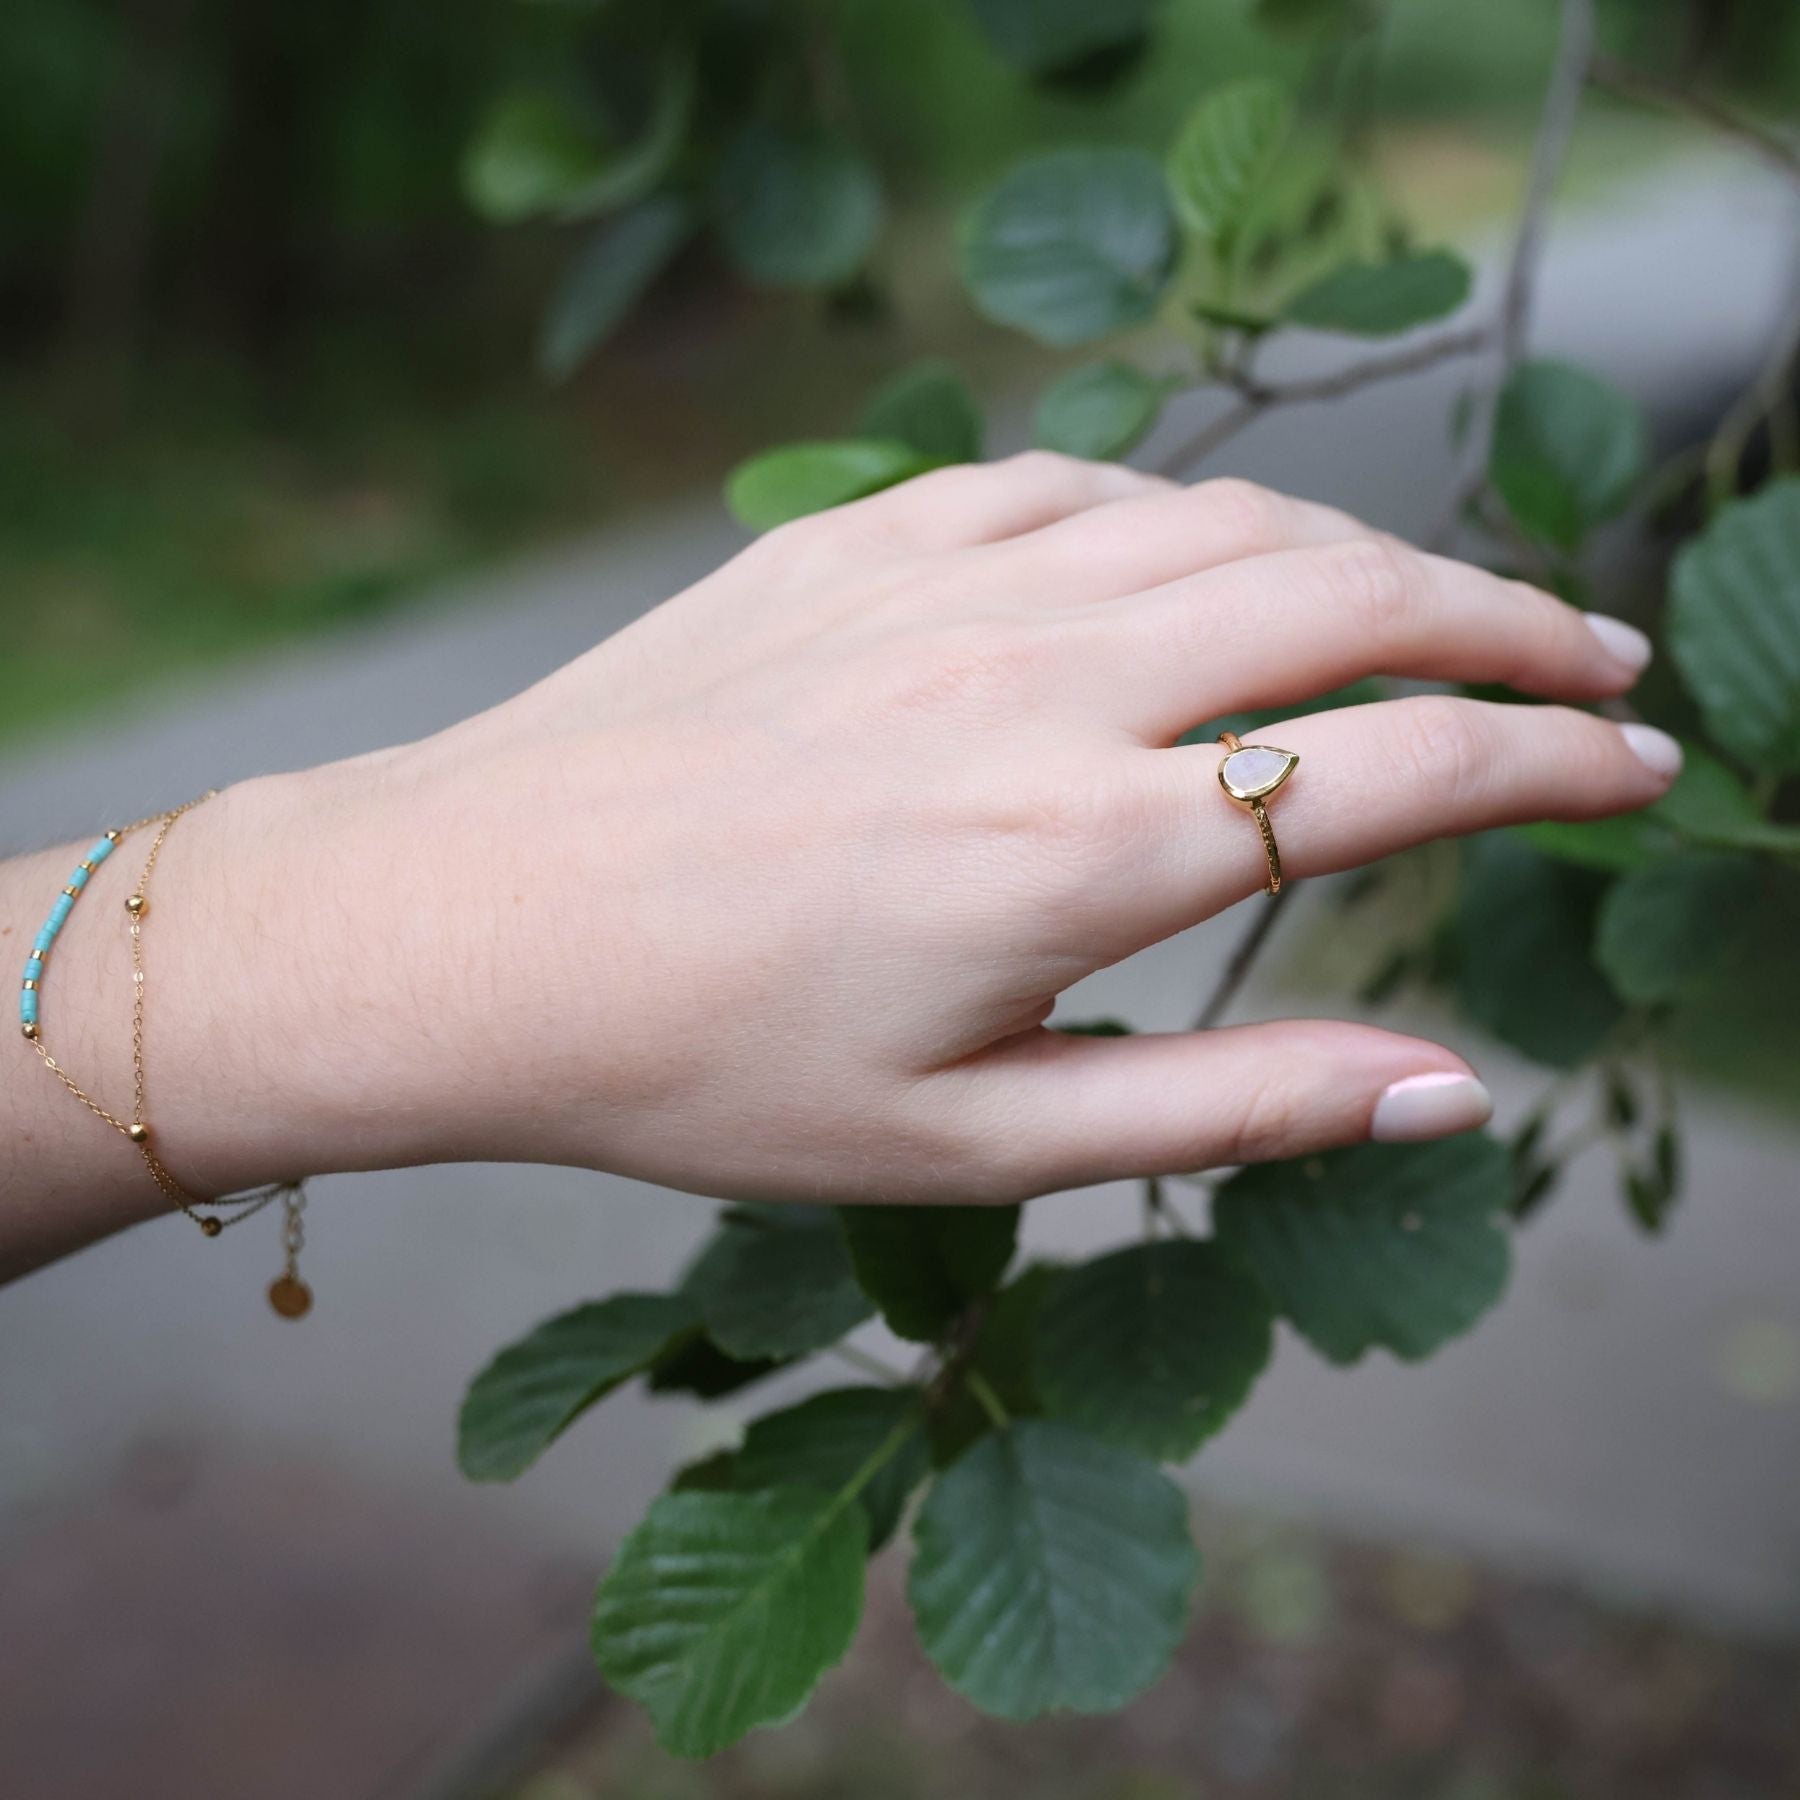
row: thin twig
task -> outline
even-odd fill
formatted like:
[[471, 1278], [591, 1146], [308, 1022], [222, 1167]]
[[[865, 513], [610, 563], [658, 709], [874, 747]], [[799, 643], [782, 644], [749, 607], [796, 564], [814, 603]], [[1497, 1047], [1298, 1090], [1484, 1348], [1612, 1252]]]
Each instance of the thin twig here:
[[1594, 84], [1626, 98], [1687, 115], [1759, 155], [1790, 180], [1800, 183], [1800, 144], [1718, 101], [1653, 73], [1633, 67], [1603, 53], [1595, 53], [1588, 63], [1588, 77]]
[[1506, 261], [1495, 329], [1497, 356], [1493, 378], [1478, 395], [1466, 425], [1465, 460], [1446, 510], [1428, 541], [1438, 549], [1451, 539], [1466, 510], [1485, 485], [1498, 395], [1523, 357], [1552, 202], [1565, 166], [1595, 44], [1595, 0], [1563, 0], [1559, 41], [1543, 95], [1533, 146], [1525, 194]]
[[1195, 1030], [1206, 1030], [1216, 1025], [1231, 1005], [1293, 891], [1291, 886], [1285, 885], [1265, 903], [1258, 902], [1255, 918], [1234, 949], [1196, 1021]]
[[1365, 386], [1424, 370], [1440, 362], [1479, 352], [1492, 341], [1489, 328], [1480, 327], [1439, 335], [1402, 350], [1366, 358], [1323, 376], [1285, 382], [1267, 382], [1247, 373], [1223, 373], [1220, 382], [1236, 395], [1235, 403], [1175, 448], [1158, 466], [1159, 472], [1173, 477], [1185, 474], [1265, 413], [1279, 406], [1320, 402], [1339, 398]]
[[906, 1373], [846, 1342], [839, 1342], [828, 1347], [828, 1352], [849, 1366], [885, 1384], [899, 1386], [907, 1385], [909, 1378]]
[[1735, 492], [1743, 457], [1756, 426], [1766, 420], [1773, 422], [1790, 397], [1796, 361], [1800, 361], [1800, 289], [1792, 295], [1786, 320], [1764, 364], [1726, 412], [1705, 451], [1704, 465], [1709, 499], [1716, 508]]

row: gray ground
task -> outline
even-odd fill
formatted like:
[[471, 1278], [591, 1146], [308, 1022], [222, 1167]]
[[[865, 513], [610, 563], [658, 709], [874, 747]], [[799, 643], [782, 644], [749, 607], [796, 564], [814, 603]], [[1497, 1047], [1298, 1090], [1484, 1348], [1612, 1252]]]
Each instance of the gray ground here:
[[[528, 1577], [591, 1567], [675, 1462], [700, 1447], [693, 1415], [621, 1397], [516, 1489], [464, 1490], [451, 1465], [452, 1424], [463, 1381], [497, 1344], [556, 1307], [620, 1285], [660, 1283], [709, 1219], [708, 1204], [613, 1178], [550, 1169], [463, 1167], [327, 1180], [315, 1186], [307, 1261], [321, 1304], [303, 1329], [273, 1321], [260, 1294], [277, 1261], [274, 1229], [251, 1225], [210, 1247], [166, 1223], [134, 1232], [0, 1295], [0, 1621], [0, 1738], [34, 1782], [0, 1787], [40, 1795], [111, 1793], [65, 1779], [80, 1720], [46, 1716], [40, 1696], [130, 1655], [114, 1748], [160, 1772], [139, 1795], [215, 1791], [137, 1737], [192, 1681], [156, 1621], [205, 1599], [207, 1556], [170, 1557], [173, 1592], [129, 1604], [95, 1555], [70, 1554], [67, 1518], [101, 1517], [144, 1468], [180, 1470], [164, 1538], [258, 1506], [271, 1466], [360, 1497], [346, 1508], [320, 1500], [312, 1530], [379, 1504], [417, 1530], [349, 1531], [377, 1565], [437, 1582], [450, 1544]], [[1691, 1105], [1693, 1192], [1668, 1241], [1648, 1245], [1623, 1220], [1604, 1161], [1584, 1167], [1546, 1220], [1524, 1236], [1511, 1296], [1474, 1335], [1419, 1369], [1379, 1359], [1344, 1375], [1287, 1342], [1254, 1403], [1192, 1469], [1197, 1488], [1616, 1586], [1655, 1602], [1768, 1627], [1800, 1624], [1800, 1145], [1791, 1129], [1704, 1094]], [[65, 836], [230, 779], [416, 735], [513, 692], [719, 560], [738, 539], [709, 497], [691, 507], [564, 552], [441, 606], [238, 673], [215, 689], [47, 742], [0, 774], [0, 844]], [[1736, 171], [1704, 170], [1563, 240], [1544, 286], [1540, 340], [1673, 405], [1726, 384], [1749, 364], [1788, 280], [1794, 221], [1770, 189]], [[1447, 475], [1440, 426], [1456, 377], [1440, 372], [1264, 424], [1220, 465], [1349, 506], [1402, 531], [1435, 517]], [[1180, 1025], [1241, 923], [1236, 914], [1095, 979], [1068, 1010]], [[1032, 1209], [1031, 1242], [1068, 1249], [1135, 1228], [1135, 1200], [1121, 1188], [1050, 1199]], [[400, 1791], [391, 1741], [303, 1777], [301, 1762], [216, 1791], [258, 1795]], [[271, 1507], [261, 1557], [221, 1558], [215, 1580], [247, 1596], [307, 1535], [306, 1510]], [[499, 1690], [503, 1656], [449, 1684], [450, 1716], [405, 1712], [405, 1730], [450, 1738]], [[1542, 1081], [1488, 1045], [1467, 1042], [1511, 1119]], [[453, 1608], [415, 1636], [451, 1656], [459, 1637]], [[349, 1737], [360, 1710], [323, 1685], [318, 1702]], [[1305, 997], [1262, 992], [1242, 1010], [1301, 1010]]]

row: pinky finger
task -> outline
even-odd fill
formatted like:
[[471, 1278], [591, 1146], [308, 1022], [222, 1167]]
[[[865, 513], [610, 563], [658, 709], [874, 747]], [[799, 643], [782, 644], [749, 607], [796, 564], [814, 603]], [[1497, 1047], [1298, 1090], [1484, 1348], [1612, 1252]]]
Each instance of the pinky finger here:
[[953, 1074], [967, 1083], [991, 1142], [1024, 1147], [998, 1184], [1017, 1194], [1035, 1194], [1122, 1178], [1201, 1170], [1296, 1156], [1366, 1141], [1413, 1141], [1447, 1136], [1483, 1125], [1493, 1111], [1487, 1090], [1454, 1053], [1425, 1041], [1354, 1023], [1314, 1020], [1253, 1024], [1193, 1034], [1087, 1038], [1044, 1029], [1014, 1040]]

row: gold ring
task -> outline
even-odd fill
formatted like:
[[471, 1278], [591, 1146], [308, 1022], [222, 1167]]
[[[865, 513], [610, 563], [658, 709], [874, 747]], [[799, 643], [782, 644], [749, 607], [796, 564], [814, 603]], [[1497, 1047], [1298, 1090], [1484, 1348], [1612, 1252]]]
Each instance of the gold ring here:
[[1267, 861], [1269, 877], [1267, 891], [1272, 897], [1280, 891], [1283, 879], [1280, 856], [1267, 811], [1267, 803], [1293, 773], [1299, 761], [1298, 754], [1273, 746], [1259, 744], [1243, 745], [1235, 733], [1223, 730], [1218, 740], [1228, 751], [1218, 766], [1218, 780], [1226, 795], [1249, 808], [1259, 829]]

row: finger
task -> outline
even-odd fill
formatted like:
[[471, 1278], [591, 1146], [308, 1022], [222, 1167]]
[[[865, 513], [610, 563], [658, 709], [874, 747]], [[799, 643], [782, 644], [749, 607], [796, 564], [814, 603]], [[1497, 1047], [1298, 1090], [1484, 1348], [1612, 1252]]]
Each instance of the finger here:
[[1461, 1059], [1442, 1047], [1359, 1024], [1312, 1020], [1229, 1027], [1197, 1034], [1088, 1038], [1041, 1030], [1012, 1041], [959, 1073], [989, 1141], [1015, 1147], [1020, 1166], [1006, 1171], [1024, 1193], [1041, 1193], [1123, 1177], [1192, 1171], [1301, 1155], [1369, 1140], [1413, 1141], [1449, 1135], [1484, 1124], [1492, 1110], [1487, 1092]]
[[1220, 478], [1184, 488], [1168, 484], [1084, 510], [1016, 537], [1004, 547], [1007, 570], [1023, 589], [1055, 605], [1106, 600], [1152, 588], [1238, 559], [1277, 551], [1356, 540], [1374, 542], [1380, 535], [1347, 513], [1234, 478]]
[[1290, 705], [1372, 674], [1505, 684], [1546, 697], [1576, 700], [1616, 695], [1632, 686], [1650, 657], [1650, 641], [1624, 622], [1583, 612], [1532, 586], [1386, 539], [1363, 539], [1251, 558], [1164, 586], [1106, 612], [1098, 623], [1111, 646], [1110, 660], [1090, 659], [1087, 667], [1131, 700], [1134, 725], [1152, 741], [1167, 743], [1201, 719], [1243, 708]]
[[[1624, 725], [1564, 707], [1493, 704], [1431, 694], [1318, 714], [1255, 732], [1256, 740], [1298, 753], [1299, 765], [1266, 806], [1287, 879], [1354, 868], [1428, 840], [1541, 819], [1584, 820], [1634, 810], [1663, 796], [1680, 770], [1682, 752], [1673, 739], [1647, 725]], [[1098, 877], [1108, 893], [1130, 892], [1143, 907], [1142, 942], [1155, 941], [1266, 885], [1267, 866], [1255, 821], [1223, 792], [1215, 776], [1225, 749], [1210, 745], [1137, 753], [1145, 795], [1117, 839], [1138, 846], [1128, 882], [1116, 866]], [[1145, 841], [1158, 847], [1144, 858]]]
[[1097, 506], [1166, 489], [1167, 481], [1116, 464], [1092, 462], [1035, 450], [995, 462], [961, 465], [932, 471], [817, 517], [817, 522], [868, 545], [875, 553], [917, 554], [994, 542], [1029, 532]]

